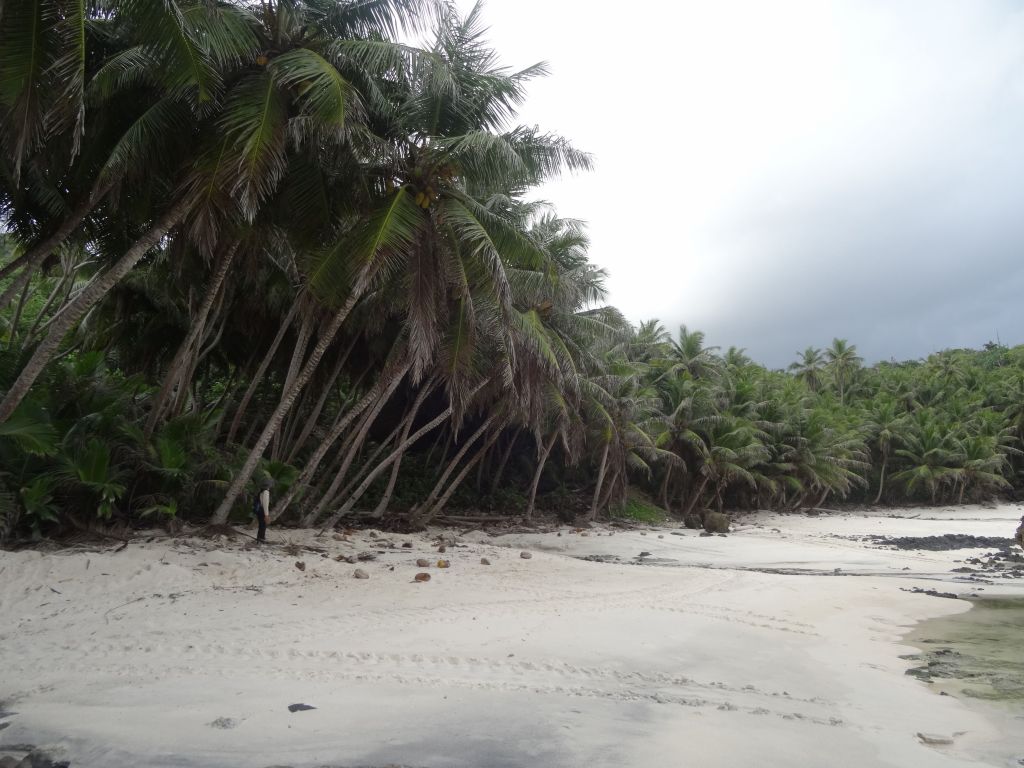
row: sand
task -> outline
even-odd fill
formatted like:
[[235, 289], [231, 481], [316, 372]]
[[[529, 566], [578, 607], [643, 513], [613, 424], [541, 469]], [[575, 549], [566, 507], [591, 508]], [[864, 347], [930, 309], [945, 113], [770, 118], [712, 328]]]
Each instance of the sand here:
[[[973, 551], [909, 552], [884, 549], [851, 538], [862, 534], [1010, 536], [1022, 509], [1009, 506], [822, 515], [753, 515], [727, 537], [703, 537], [674, 527], [513, 535], [465, 534], [441, 556], [433, 543], [440, 530], [417, 536], [360, 531], [345, 542], [303, 531], [271, 529], [272, 541], [324, 549], [288, 554], [281, 545], [254, 551], [247, 542], [144, 536], [122, 549], [0, 552], [0, 710], [16, 713], [1, 720], [0, 755], [5, 744], [57, 744], [76, 767], [201, 766], [455, 766], [984, 766], [1016, 765], [1024, 750], [1019, 720], [937, 692], [905, 673], [913, 649], [901, 640], [917, 621], [969, 609], [969, 603], [907, 592], [915, 586], [965, 594], [1024, 594], [1020, 583], [977, 584], [949, 571]], [[662, 566], [585, 562], [580, 556], [634, 558], [643, 550]], [[353, 565], [333, 558], [370, 552], [378, 559]], [[421, 558], [451, 560], [449, 569], [416, 567]], [[949, 744], [926, 744], [917, 733], [930, 734]], [[419, 571], [432, 574], [427, 584], [412, 581]], [[296, 702], [316, 708], [289, 713]], [[370, 578], [352, 578], [357, 566]]]

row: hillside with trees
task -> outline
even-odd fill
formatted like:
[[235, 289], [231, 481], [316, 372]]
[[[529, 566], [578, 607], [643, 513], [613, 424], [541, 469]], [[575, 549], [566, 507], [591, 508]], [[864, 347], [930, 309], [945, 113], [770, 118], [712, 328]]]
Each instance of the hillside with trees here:
[[530, 82], [547, 69], [508, 70], [486, 41], [479, 7], [463, 19], [450, 6], [417, 0], [306, 0], [253, 4], [223, 0], [39, 0], [3, 6], [0, 32], [0, 537], [167, 519], [219, 523], [247, 518], [256, 482], [273, 479], [275, 518], [325, 528], [345, 520], [417, 528], [437, 520], [543, 512], [594, 517], [635, 512], [634, 489], [694, 526], [710, 510], [820, 507], [832, 502], [958, 504], [1008, 493], [1021, 482], [1024, 417], [1024, 347], [945, 351], [925, 360], [864, 366], [854, 345], [838, 338], [827, 349], [806, 348], [788, 370], [767, 370], [735, 347], [721, 353], [685, 327], [672, 334], [655, 320], [634, 326], [606, 301], [605, 271], [589, 261], [586, 227], [536, 200], [540, 186], [562, 173], [589, 171], [593, 159], [565, 138], [515, 121]]

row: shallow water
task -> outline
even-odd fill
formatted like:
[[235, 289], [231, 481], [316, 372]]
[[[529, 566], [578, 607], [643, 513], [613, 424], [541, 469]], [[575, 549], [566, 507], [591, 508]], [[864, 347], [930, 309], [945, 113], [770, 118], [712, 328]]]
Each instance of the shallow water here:
[[987, 700], [1009, 708], [1016, 714], [1024, 714], [1024, 598], [973, 598], [971, 610], [959, 614], [923, 621], [907, 637], [907, 642], [922, 649], [922, 653], [906, 657], [917, 663], [907, 673], [932, 684], [937, 691], [951, 695]]

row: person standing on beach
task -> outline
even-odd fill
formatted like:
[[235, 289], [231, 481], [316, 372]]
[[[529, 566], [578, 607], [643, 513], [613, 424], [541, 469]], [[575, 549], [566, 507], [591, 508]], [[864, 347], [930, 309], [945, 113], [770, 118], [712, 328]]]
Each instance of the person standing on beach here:
[[270, 520], [270, 492], [271, 484], [268, 479], [261, 484], [261, 490], [256, 499], [254, 506], [254, 513], [258, 523], [257, 542], [265, 543], [266, 539], [266, 527]]

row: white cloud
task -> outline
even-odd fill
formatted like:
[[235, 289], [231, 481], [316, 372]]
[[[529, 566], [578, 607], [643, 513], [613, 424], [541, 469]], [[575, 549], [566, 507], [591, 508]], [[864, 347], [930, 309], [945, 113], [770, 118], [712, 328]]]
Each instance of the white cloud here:
[[[547, 59], [554, 74], [534, 84], [520, 119], [561, 133], [597, 156], [596, 172], [552, 184], [541, 192], [563, 214], [590, 222], [593, 260], [611, 270], [612, 301], [633, 319], [660, 316], [669, 326], [682, 322], [705, 329], [715, 344], [743, 346], [768, 363], [781, 364], [798, 348], [846, 334], [871, 358], [921, 355], [944, 346], [985, 341], [984, 328], [1002, 323], [1003, 340], [1024, 341], [1023, 319], [982, 298], [992, 279], [1024, 286], [1024, 229], [1019, 223], [1024, 202], [1024, 15], [1011, 3], [916, 0], [724, 0], [625, 5], [561, 0], [490, 0], [483, 12], [503, 61], [517, 68]], [[934, 317], [936, 300], [960, 306]]]

